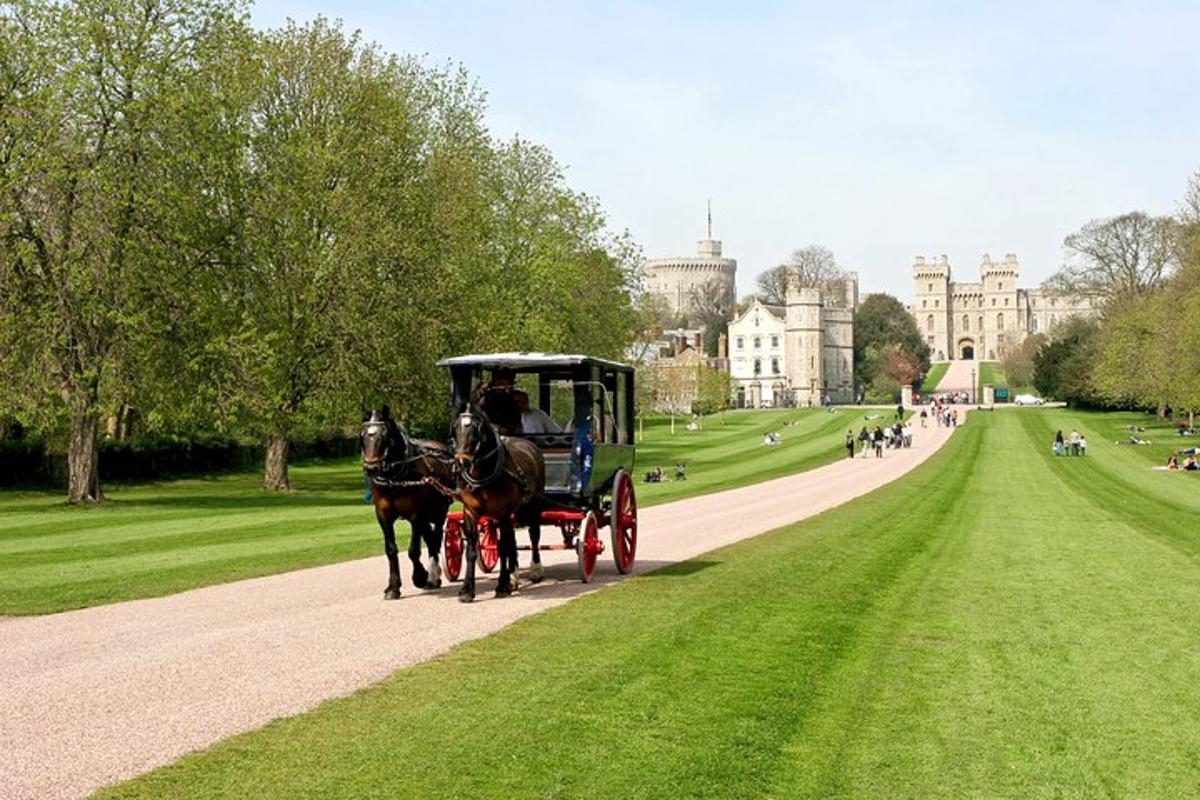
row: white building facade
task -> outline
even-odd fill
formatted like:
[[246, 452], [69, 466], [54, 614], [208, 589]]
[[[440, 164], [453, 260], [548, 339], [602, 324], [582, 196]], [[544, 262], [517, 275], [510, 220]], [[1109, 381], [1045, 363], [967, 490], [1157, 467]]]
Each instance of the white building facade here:
[[852, 275], [823, 289], [790, 287], [784, 307], [769, 306], [757, 300], [729, 325], [729, 354], [731, 375], [737, 386], [737, 405], [744, 407], [817, 406], [825, 402], [850, 403], [856, 399], [853, 372], [853, 314], [858, 302], [857, 275]]
[[1032, 333], [1049, 333], [1070, 317], [1094, 317], [1101, 311], [1095, 299], [1083, 296], [1065, 296], [1039, 289], [1027, 290], [1018, 287], [1020, 269], [1016, 254], [1009, 253], [1001, 262], [994, 262], [985, 253], [980, 268], [980, 281], [976, 283], [953, 282], [947, 256], [927, 260], [919, 255], [913, 264], [914, 300], [910, 310], [931, 351], [932, 360], [994, 360], [1002, 358], [1008, 349], [1019, 345]]

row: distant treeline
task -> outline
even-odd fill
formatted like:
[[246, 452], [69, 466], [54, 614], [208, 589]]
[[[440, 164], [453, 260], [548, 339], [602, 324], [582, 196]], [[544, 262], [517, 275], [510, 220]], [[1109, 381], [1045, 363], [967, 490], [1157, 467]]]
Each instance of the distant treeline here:
[[217, 0], [18, 0], [0, 9], [0, 415], [68, 454], [68, 500], [100, 499], [98, 457], [119, 459], [118, 450], [100, 449], [107, 420], [133, 409], [141, 433], [199, 440], [207, 436], [253, 437], [265, 447], [266, 486], [286, 489], [289, 444], [356, 422], [360, 409], [388, 402], [413, 423], [430, 429], [445, 419], [446, 382], [433, 363], [447, 354], [504, 349], [579, 350], [610, 357], [622, 354], [635, 328], [630, 298], [638, 279], [638, 251], [625, 236], [609, 235], [598, 202], [567, 187], [561, 167], [545, 149], [520, 139], [496, 141], [484, 126], [485, 95], [463, 70], [388, 53], [323, 19], [260, 33], [249, 26], [244, 4]]

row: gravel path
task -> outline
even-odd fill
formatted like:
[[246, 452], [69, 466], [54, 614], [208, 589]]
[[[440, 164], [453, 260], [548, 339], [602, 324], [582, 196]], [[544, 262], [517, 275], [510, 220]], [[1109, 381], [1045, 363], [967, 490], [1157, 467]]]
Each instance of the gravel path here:
[[[585, 587], [575, 579], [574, 555], [554, 551], [545, 555], [548, 580], [501, 601], [491, 597], [492, 580], [481, 581], [479, 598], [473, 606], [456, 602], [457, 585], [426, 593], [406, 586], [401, 602], [382, 601], [387, 569], [383, 556], [189, 591], [180, 594], [39, 617], [0, 620], [0, 798], [73, 798], [168, 763], [189, 752], [370, 685], [398, 669], [424, 661], [464, 641], [485, 636], [526, 615], [537, 613], [619, 579], [608, 553], [601, 557], [595, 584]], [[884, 459], [846, 460], [793, 476], [640, 510], [638, 572], [650, 571], [819, 513], [890, 482], [923, 461], [948, 439], [950, 430], [918, 426], [913, 449], [888, 452]], [[374, 525], [364, 510], [364, 525]]]

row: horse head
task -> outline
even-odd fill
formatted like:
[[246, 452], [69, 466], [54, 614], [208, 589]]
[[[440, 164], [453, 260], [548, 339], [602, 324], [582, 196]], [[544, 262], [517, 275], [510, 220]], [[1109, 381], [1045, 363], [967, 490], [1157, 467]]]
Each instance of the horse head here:
[[488, 418], [476, 404], [464, 404], [453, 422], [451, 433], [455, 459], [462, 468], [467, 469], [495, 439], [496, 434]]
[[370, 475], [379, 473], [397, 448], [400, 452], [402, 458], [408, 449], [408, 441], [403, 431], [391, 416], [389, 407], [385, 405], [380, 409], [364, 413], [360, 438], [364, 473]]

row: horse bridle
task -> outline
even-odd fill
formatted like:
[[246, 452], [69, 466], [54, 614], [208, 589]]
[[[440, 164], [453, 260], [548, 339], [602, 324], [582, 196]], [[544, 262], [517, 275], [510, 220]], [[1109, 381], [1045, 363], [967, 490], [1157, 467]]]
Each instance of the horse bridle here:
[[[492, 428], [494, 447], [485, 453], [479, 453], [484, 446], [483, 435], [478, 435], [470, 456], [472, 466], [495, 455], [496, 459], [495, 467], [487, 477], [479, 479], [473, 477], [467, 469], [459, 469], [459, 477], [470, 489], [477, 490], [494, 481], [505, 471], [504, 466], [507, 456], [501, 436]], [[467, 426], [473, 426], [482, 431], [491, 424], [477, 415], [469, 408], [459, 414], [459, 424], [453, 433], [457, 464], [457, 455], [459, 448], [458, 431]]]
[[[384, 442], [379, 463], [373, 473], [378, 476], [384, 476], [392, 472], [398, 467], [403, 467], [424, 456], [420, 452], [414, 455], [412, 441], [396, 423], [391, 418], [379, 420], [373, 419], [363, 423], [360, 435], [360, 440], [364, 445], [367, 434], [374, 434], [378, 432], [377, 426], [383, 426]], [[399, 439], [403, 444], [403, 457], [398, 461], [388, 460], [395, 439]]]

